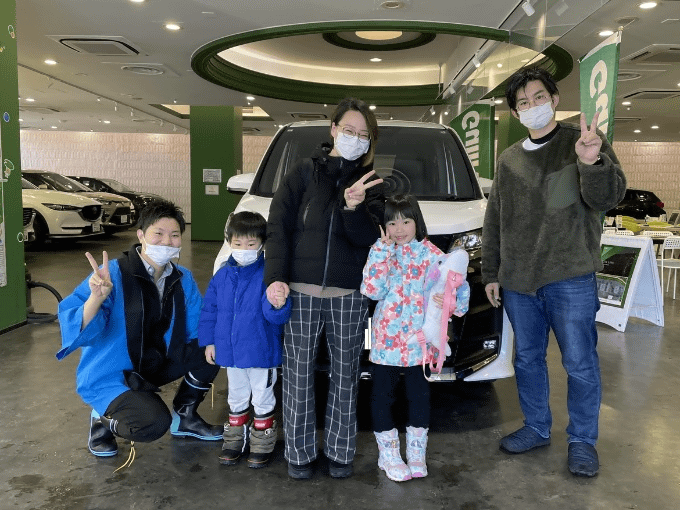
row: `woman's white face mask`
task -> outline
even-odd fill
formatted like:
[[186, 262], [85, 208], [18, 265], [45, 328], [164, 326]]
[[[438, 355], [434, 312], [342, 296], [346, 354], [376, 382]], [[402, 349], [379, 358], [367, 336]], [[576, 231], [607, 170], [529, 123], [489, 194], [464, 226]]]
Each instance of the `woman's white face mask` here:
[[548, 101], [542, 105], [533, 107], [527, 110], [518, 112], [520, 122], [529, 129], [534, 130], [539, 130], [547, 126], [551, 121], [554, 116], [554, 111], [552, 108], [552, 101]]
[[370, 140], [362, 140], [356, 136], [352, 137], [345, 134], [341, 131], [338, 131], [337, 137], [335, 139], [334, 147], [341, 156], [345, 159], [353, 161], [367, 153], [370, 146]]

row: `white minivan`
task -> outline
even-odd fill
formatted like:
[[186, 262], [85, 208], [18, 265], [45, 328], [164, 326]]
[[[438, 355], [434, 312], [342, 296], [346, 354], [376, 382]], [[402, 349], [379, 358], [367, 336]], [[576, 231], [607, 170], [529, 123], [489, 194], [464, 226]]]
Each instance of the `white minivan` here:
[[[512, 376], [513, 334], [507, 317], [502, 308], [493, 308], [487, 300], [481, 278], [481, 250], [483, 221], [487, 202], [477, 176], [459, 138], [453, 130], [440, 124], [396, 121], [379, 121], [379, 138], [376, 145], [374, 170], [384, 181], [384, 194], [411, 193], [417, 197], [426, 222], [429, 239], [446, 253], [460, 244], [468, 251], [470, 258], [468, 280], [471, 286], [470, 311], [462, 318], [453, 317], [449, 329], [449, 342], [452, 353], [445, 363], [439, 380], [446, 381], [461, 379], [468, 381], [493, 380]], [[258, 212], [267, 218], [272, 197], [284, 176], [298, 160], [311, 155], [317, 145], [324, 141], [331, 143], [329, 121], [291, 123], [280, 129], [271, 142], [256, 172], [238, 175], [228, 179], [228, 191], [244, 194], [234, 212], [246, 210]], [[215, 271], [225, 263], [230, 253], [229, 245], [225, 242], [215, 261]]]

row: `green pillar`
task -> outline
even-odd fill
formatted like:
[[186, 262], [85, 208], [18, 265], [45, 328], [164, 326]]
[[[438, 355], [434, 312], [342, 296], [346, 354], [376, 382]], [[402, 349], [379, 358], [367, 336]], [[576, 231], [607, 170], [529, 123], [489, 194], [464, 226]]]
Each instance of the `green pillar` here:
[[224, 239], [224, 227], [229, 214], [234, 211], [240, 197], [227, 191], [226, 186], [228, 179], [242, 170], [242, 114], [240, 108], [229, 106], [191, 106], [190, 113], [191, 207], [191, 240], [219, 241]]
[[497, 135], [497, 155], [499, 155], [507, 148], [516, 142], [528, 136], [527, 128], [522, 125], [515, 117], [511, 115], [509, 111], [500, 112], [495, 111], [499, 118], [498, 124], [496, 129]]
[[3, 0], [0, 4], [0, 77], [0, 157], [0, 333], [25, 323], [27, 314], [23, 237], [23, 219], [20, 161], [17, 55], [17, 38], [20, 33], [16, 24], [16, 0]]

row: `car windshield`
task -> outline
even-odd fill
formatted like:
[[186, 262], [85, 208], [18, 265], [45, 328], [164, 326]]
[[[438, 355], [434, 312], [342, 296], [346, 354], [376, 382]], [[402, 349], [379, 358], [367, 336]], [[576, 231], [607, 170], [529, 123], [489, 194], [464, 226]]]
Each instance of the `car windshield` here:
[[108, 185], [116, 191], [121, 192], [126, 192], [130, 193], [135, 191], [133, 190], [121, 183], [115, 180], [111, 179], [100, 179], [100, 180]]
[[[385, 181], [384, 190], [386, 194], [411, 193], [421, 199], [434, 200], [475, 200], [481, 198], [482, 194], [473, 178], [473, 172], [467, 163], [461, 147], [452, 133], [446, 129], [412, 126], [382, 125], [379, 130], [374, 166], [376, 173]], [[273, 196], [284, 176], [299, 159], [310, 156], [322, 141], [331, 142], [328, 126], [291, 126], [280, 133], [265, 156], [264, 168], [258, 175], [254, 194], [262, 196]]]
[[33, 190], [38, 189], [37, 186], [33, 185], [32, 183], [28, 181], [24, 178], [23, 177], [21, 181], [22, 183], [22, 189], [29, 189]]
[[46, 185], [50, 189], [65, 192], [91, 192], [92, 190], [76, 181], [52, 172], [38, 173], [27, 172], [23, 174], [24, 178], [39, 187], [42, 185]]

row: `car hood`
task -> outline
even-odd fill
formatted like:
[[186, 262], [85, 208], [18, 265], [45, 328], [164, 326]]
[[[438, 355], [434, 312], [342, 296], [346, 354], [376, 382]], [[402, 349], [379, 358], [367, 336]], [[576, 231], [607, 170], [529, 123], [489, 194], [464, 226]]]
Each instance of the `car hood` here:
[[[464, 232], [476, 229], [482, 228], [487, 204], [486, 198], [467, 201], [445, 201], [423, 200], [418, 201], [426, 223], [428, 234], [433, 235], [441, 235]], [[240, 201], [235, 212], [248, 211], [258, 212], [267, 218], [271, 202], [271, 198], [256, 196], [246, 193]]]
[[94, 205], [101, 206], [101, 203], [91, 198], [72, 193], [49, 190], [35, 189], [22, 189], [22, 196], [24, 207], [30, 207], [34, 204], [39, 204], [50, 203], [66, 205], [73, 205], [83, 207]]
[[111, 202], [119, 202], [123, 203], [129, 202], [129, 199], [125, 197], [119, 195], [106, 192], [96, 192], [78, 192], [78, 195], [84, 196], [92, 198], [96, 200], [103, 200]]

